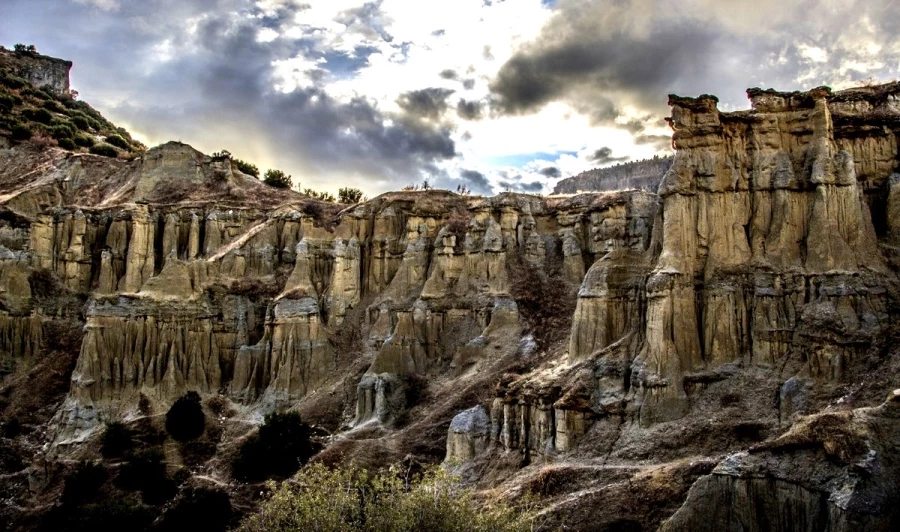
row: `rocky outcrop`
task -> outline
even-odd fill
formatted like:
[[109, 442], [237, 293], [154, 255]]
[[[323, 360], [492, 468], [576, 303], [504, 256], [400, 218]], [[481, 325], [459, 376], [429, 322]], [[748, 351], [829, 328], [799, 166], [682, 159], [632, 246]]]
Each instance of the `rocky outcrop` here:
[[486, 411], [480, 404], [456, 415], [451, 422], [447, 442], [447, 454], [446, 461], [451, 464], [464, 462], [472, 459], [485, 450], [489, 444], [490, 426], [490, 420]]
[[693, 485], [684, 504], [660, 529], [664, 532], [681, 530], [750, 531], [807, 531], [894, 530], [900, 523], [900, 515], [893, 501], [898, 488], [897, 481], [898, 455], [895, 444], [900, 438], [900, 390], [893, 392], [885, 403], [879, 407], [816, 415], [803, 419], [781, 437], [727, 457], [709, 475], [702, 477]]
[[55, 91], [61, 93], [68, 93], [70, 88], [69, 79], [69, 73], [74, 63], [70, 61], [42, 55], [35, 52], [14, 52], [0, 47], [0, 66], [12, 68], [12, 72], [30, 82], [34, 87], [39, 88], [49, 86]]

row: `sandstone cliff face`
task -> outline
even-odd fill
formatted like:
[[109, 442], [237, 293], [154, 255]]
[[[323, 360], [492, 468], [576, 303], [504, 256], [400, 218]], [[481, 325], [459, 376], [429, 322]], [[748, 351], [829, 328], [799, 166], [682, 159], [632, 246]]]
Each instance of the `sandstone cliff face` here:
[[66, 93], [70, 90], [69, 73], [73, 64], [69, 61], [29, 52], [17, 53], [4, 49], [0, 49], [0, 66], [11, 68], [14, 73], [30, 82], [33, 86], [39, 88], [47, 86], [60, 93]]
[[[238, 197], [251, 186], [225, 162], [204, 156], [183, 145], [171, 143], [152, 150], [132, 164], [110, 163], [104, 191], [91, 197], [98, 184], [72, 177], [91, 157], [56, 159], [49, 164], [58, 177], [44, 177], [26, 191], [12, 190], [5, 208], [26, 222], [19, 249], [4, 256], [5, 299], [15, 331], [27, 329], [38, 309], [29, 303], [28, 271], [47, 271], [72, 293], [92, 294], [85, 310], [84, 338], [69, 397], [61, 413], [62, 442], [83, 438], [112, 410], [135, 402], [142, 393], [164, 404], [191, 389], [206, 394], [224, 393], [236, 402], [271, 409], [297, 401], [339, 375], [340, 336], [355, 328], [363, 340], [349, 356], [371, 358], [370, 368], [359, 383], [356, 411], [347, 421], [359, 426], [370, 420], [389, 422], [405, 409], [401, 396], [410, 376], [465, 375], [496, 361], [517, 356], [524, 327], [511, 288], [508, 263], [513, 256], [541, 271], [553, 260], [564, 282], [576, 287], [590, 263], [612, 250], [646, 248], [655, 205], [652, 195], [591, 195], [552, 200], [516, 195], [469, 199], [445, 192], [390, 194], [349, 209], [332, 219], [310, 210], [302, 198], [266, 212], [256, 208], [213, 206], [209, 198], [221, 198], [216, 187], [229, 189], [227, 197]], [[173, 203], [154, 203], [175, 177], [197, 197]], [[8, 341], [16, 356], [28, 356], [30, 340]], [[26, 202], [22, 195], [39, 193], [46, 199]], [[82, 204], [67, 203], [73, 188]]]
[[[888, 264], [893, 238], [897, 127], [900, 119], [895, 101], [897, 86], [832, 93], [826, 89], [791, 94], [751, 90], [752, 111], [719, 113], [715, 97], [670, 98], [676, 155], [658, 190], [660, 205], [649, 244], [610, 252], [590, 266], [582, 284], [569, 340], [567, 364], [554, 362], [502, 388], [492, 410], [492, 435], [501, 448], [548, 456], [576, 449], [584, 438], [610, 446], [611, 456], [628, 457], [663, 426], [679, 432], [699, 421], [711, 398], [721, 393], [720, 401], [745, 401], [756, 392], [734, 388], [742, 375], [753, 375], [779, 401], [756, 415], [757, 425], [777, 432], [795, 421], [798, 413], [815, 411], [810, 397], [836, 392], [860, 377], [860, 367], [887, 362], [871, 362], [888, 328], [897, 279]], [[684, 508], [669, 522], [667, 530], [849, 530], [862, 523], [881, 529], [894, 518], [886, 506], [876, 510], [834, 501], [864, 498], [862, 484], [849, 488], [819, 484], [796, 469], [773, 471], [783, 463], [774, 458], [750, 475], [719, 470], [698, 482]], [[886, 417], [887, 433], [896, 429], [895, 417]], [[890, 454], [878, 469], [896, 466]], [[877, 485], [878, 497], [894, 488]], [[763, 406], [771, 400], [755, 397], [751, 402]], [[841, 474], [855, 478], [845, 464]]]

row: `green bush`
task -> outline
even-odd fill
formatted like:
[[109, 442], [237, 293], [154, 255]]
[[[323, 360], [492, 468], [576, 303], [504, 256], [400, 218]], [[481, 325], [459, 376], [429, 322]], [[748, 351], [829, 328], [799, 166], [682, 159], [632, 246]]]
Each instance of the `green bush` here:
[[81, 461], [76, 467], [74, 471], [66, 477], [63, 492], [61, 499], [64, 504], [80, 504], [94, 497], [109, 477], [105, 468], [101, 465], [95, 462], [89, 461]]
[[347, 188], [340, 188], [338, 196], [339, 200], [339, 203], [346, 204], [352, 204], [359, 203], [364, 195], [361, 190], [354, 188]]
[[201, 531], [215, 532], [227, 530], [233, 515], [233, 511], [228, 494], [222, 490], [201, 488], [193, 488], [187, 490], [164, 515], [158, 529], [162, 531]]
[[103, 156], [110, 157], [114, 158], [118, 156], [118, 151], [112, 146], [108, 144], [100, 143], [94, 145], [90, 147], [90, 153]]
[[257, 166], [242, 160], [238, 159], [233, 159], [232, 162], [235, 167], [241, 172], [245, 174], [250, 175], [257, 178], [259, 177], [259, 170]]
[[11, 129], [12, 138], [15, 140], [22, 141], [30, 139], [33, 135], [33, 131], [27, 126], [23, 124], [14, 124]]
[[193, 440], [203, 434], [205, 426], [205, 416], [202, 409], [200, 396], [195, 391], [191, 391], [178, 398], [166, 414], [166, 431], [176, 440], [182, 442]]
[[105, 142], [113, 146], [126, 150], [130, 148], [128, 141], [121, 136], [117, 135], [110, 135], [105, 138]]
[[263, 181], [268, 185], [278, 188], [292, 188], [292, 180], [291, 176], [284, 173], [283, 171], [274, 169], [268, 169], [264, 175]]
[[49, 125], [52, 122], [53, 118], [52, 114], [45, 109], [39, 108], [27, 108], [22, 111], [22, 116], [29, 120], [40, 123]]
[[457, 480], [442, 469], [436, 468], [415, 479], [409, 484], [393, 473], [370, 474], [363, 470], [350, 468], [330, 470], [320, 464], [313, 464], [299, 473], [294, 481], [280, 486], [270, 483], [271, 493], [258, 512], [245, 519], [239, 530], [247, 532], [275, 532], [299, 530], [315, 530], [320, 532], [355, 531], [389, 532], [436, 531], [515, 532], [532, 530], [533, 517], [530, 512], [518, 510], [502, 502], [480, 506], [475, 504], [472, 492], [459, 486]]
[[72, 116], [70, 120], [73, 125], [80, 130], [84, 131], [88, 131], [90, 128], [90, 124], [88, 119], [83, 116], [74, 115], [76, 116]]
[[85, 135], [78, 134], [74, 137], [74, 141], [78, 146], [90, 148], [95, 145], [95, 141], [92, 137]]
[[[48, 99], [43, 102], [42, 107], [47, 110], [51, 112], [63, 113], [67, 110], [64, 107], [54, 100]], [[46, 95], [46, 91], [44, 94]]]
[[16, 100], [14, 96], [10, 94], [0, 93], [0, 111], [6, 112], [10, 112], [16, 104]]
[[74, 140], [70, 138], [61, 138], [56, 140], [59, 147], [68, 150], [74, 150], [78, 148]]
[[267, 415], [257, 435], [252, 436], [243, 443], [232, 463], [232, 473], [235, 478], [246, 481], [256, 481], [274, 477], [283, 478], [292, 474], [315, 453], [315, 448], [310, 439], [310, 427], [302, 422], [300, 415], [294, 412], [276, 413]]
[[72, 139], [75, 135], [75, 130], [71, 125], [63, 123], [64, 124], [59, 124], [50, 126], [47, 130], [48, 134], [55, 139]]
[[330, 202], [335, 202], [335, 197], [331, 194], [327, 192], [318, 192], [310, 188], [303, 189], [303, 193], [311, 198], [317, 199], [321, 201]]
[[28, 85], [28, 82], [22, 78], [9, 74], [0, 78], [0, 83], [9, 88], [15, 90], [21, 89]]

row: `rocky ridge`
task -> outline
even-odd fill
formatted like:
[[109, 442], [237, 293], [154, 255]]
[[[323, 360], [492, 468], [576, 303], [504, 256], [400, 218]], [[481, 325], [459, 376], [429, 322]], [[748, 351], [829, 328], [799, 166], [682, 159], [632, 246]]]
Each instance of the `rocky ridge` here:
[[572, 194], [593, 191], [612, 191], [634, 189], [655, 192], [662, 178], [670, 168], [673, 158], [669, 157], [656, 158], [622, 163], [603, 168], [597, 168], [560, 180], [554, 187], [553, 194]]

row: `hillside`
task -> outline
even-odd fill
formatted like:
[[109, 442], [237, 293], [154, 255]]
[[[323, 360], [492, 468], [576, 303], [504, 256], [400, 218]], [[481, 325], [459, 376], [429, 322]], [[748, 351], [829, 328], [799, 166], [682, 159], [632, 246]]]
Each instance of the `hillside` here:
[[[322, 202], [243, 174], [228, 154], [207, 155], [176, 141], [145, 150], [73, 98], [36, 88], [8, 63], [2, 78], [8, 107], [0, 154], [0, 524], [10, 530], [85, 530], [112, 526], [134, 530], [226, 529], [256, 511], [268, 491], [263, 480], [291, 478], [302, 461], [390, 470], [404, 482], [427, 465], [442, 464], [474, 492], [478, 503], [500, 499], [535, 509], [539, 530], [890, 530], [900, 528], [900, 452], [900, 331], [897, 327], [900, 224], [898, 84], [833, 92], [825, 87], [798, 94], [750, 89], [751, 110], [720, 113], [715, 97], [669, 97], [675, 157], [649, 162], [632, 176], [648, 176], [666, 166], [656, 187], [619, 190], [546, 197], [510, 193], [478, 198], [440, 190], [391, 192], [351, 206]], [[118, 134], [128, 145], [107, 156], [63, 147], [51, 134], [68, 123], [96, 141]], [[75, 110], [98, 121], [78, 129]], [[27, 139], [14, 135], [19, 124], [38, 132]], [[47, 123], [30, 119], [40, 107], [51, 114]], [[286, 442], [304, 447], [281, 461]], [[301, 425], [272, 413], [298, 412]]]
[[655, 192], [664, 175], [672, 165], [673, 157], [663, 157], [623, 163], [608, 167], [592, 169], [559, 181], [554, 188], [553, 194], [572, 194], [581, 192], [625, 190], [631, 189]]

